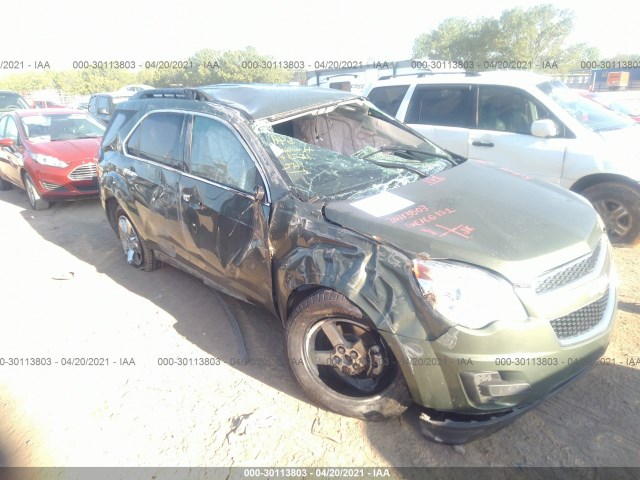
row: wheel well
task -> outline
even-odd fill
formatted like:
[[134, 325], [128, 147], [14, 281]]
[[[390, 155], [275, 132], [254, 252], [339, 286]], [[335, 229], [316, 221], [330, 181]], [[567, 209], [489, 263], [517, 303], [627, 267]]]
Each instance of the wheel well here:
[[286, 324], [288, 320], [290, 315], [299, 303], [303, 301], [306, 298], [312, 295], [317, 291], [321, 289], [326, 288], [320, 285], [304, 285], [298, 287], [291, 292], [289, 296], [287, 301], [286, 310], [283, 316], [283, 323]]
[[341, 295], [362, 312], [362, 316], [361, 320], [369, 327], [374, 330], [378, 330], [375, 324], [363, 309], [353, 302], [345, 295], [340, 291], [321, 285], [313, 284], [311, 285], [302, 285], [291, 292], [288, 299], [285, 316], [282, 320], [285, 327], [291, 314], [300, 303], [320, 290], [331, 290]]
[[105, 202], [105, 210], [107, 217], [109, 223], [116, 234], [117, 234], [117, 229], [115, 217], [116, 212], [118, 207], [118, 203], [115, 197], [109, 197]]
[[593, 174], [580, 179], [569, 189], [576, 193], [580, 193], [586, 189], [596, 184], [606, 182], [612, 182], [623, 183], [635, 188], [638, 188], [638, 182], [635, 182], [626, 176], [613, 174]]

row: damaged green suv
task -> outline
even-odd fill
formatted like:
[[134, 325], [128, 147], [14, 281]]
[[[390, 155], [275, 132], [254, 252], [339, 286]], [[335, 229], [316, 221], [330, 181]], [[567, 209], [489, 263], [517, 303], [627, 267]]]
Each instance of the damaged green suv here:
[[413, 401], [422, 407], [423, 432], [436, 441], [459, 444], [500, 427], [586, 371], [607, 348], [616, 306], [616, 281], [610, 246], [601, 221], [589, 203], [573, 193], [491, 164], [454, 157], [359, 97], [349, 93], [309, 87], [253, 85], [219, 85], [194, 89], [145, 90], [119, 106], [101, 144], [99, 168], [101, 198], [108, 220], [122, 242], [128, 263], [149, 272], [164, 262], [181, 268], [221, 291], [267, 309], [283, 320], [291, 369], [303, 390], [318, 404], [339, 413], [365, 419], [386, 418], [401, 414]]

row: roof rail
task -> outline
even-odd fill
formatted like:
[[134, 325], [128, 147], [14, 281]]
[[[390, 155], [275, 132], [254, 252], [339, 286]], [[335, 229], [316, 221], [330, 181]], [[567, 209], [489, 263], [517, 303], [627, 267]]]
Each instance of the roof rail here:
[[415, 72], [413, 73], [406, 73], [391, 75], [385, 75], [378, 78], [378, 80], [385, 80], [393, 78], [408, 76], [412, 76], [417, 78], [421, 78], [427, 75], [431, 74], [431, 72], [425, 72], [419, 73]]
[[163, 89], [155, 89], [140, 91], [130, 98], [135, 99], [167, 98], [177, 99], [186, 99], [200, 101], [212, 101], [213, 99], [203, 91], [193, 88], [165, 88]]
[[436, 75], [454, 75], [477, 76], [481, 76], [480, 72], [472, 71], [466, 71], [456, 72], [458, 71], [435, 72], [430, 70], [420, 73], [405, 73], [393, 75], [387, 75], [379, 77], [378, 80], [385, 80], [399, 77], [408, 76], [413, 76], [417, 78], [424, 78], [425, 76]]

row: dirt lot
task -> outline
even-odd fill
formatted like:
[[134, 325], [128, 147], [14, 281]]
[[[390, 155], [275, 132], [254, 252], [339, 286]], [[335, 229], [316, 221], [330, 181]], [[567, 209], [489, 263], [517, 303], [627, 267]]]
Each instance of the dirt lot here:
[[[48, 366], [0, 366], [0, 465], [19, 466], [571, 466], [640, 466], [640, 279], [639, 250], [617, 249], [615, 254], [621, 279], [619, 311], [612, 341], [606, 356], [612, 364], [598, 365], [569, 388], [495, 435], [457, 449], [427, 442], [419, 431], [416, 408], [395, 421], [368, 423], [328, 413], [310, 403], [293, 380], [286, 362], [280, 321], [259, 310], [235, 301], [227, 302], [237, 317], [252, 365], [241, 366], [235, 335], [218, 299], [204, 284], [168, 266], [150, 274], [129, 267], [97, 201], [58, 204], [40, 213], [29, 209], [25, 193], [16, 189], [0, 193], [2, 266], [0, 282], [0, 358], [50, 358], [59, 363]], [[209, 359], [209, 366], [159, 366], [158, 358]], [[100, 358], [107, 366], [71, 366], [61, 364], [76, 357]]]

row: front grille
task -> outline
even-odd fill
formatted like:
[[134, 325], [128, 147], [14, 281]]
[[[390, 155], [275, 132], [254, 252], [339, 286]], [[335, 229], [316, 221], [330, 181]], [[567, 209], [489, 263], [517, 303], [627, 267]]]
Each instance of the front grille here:
[[603, 320], [603, 316], [605, 312], [609, 295], [608, 289], [603, 297], [569, 314], [551, 321], [550, 323], [558, 339], [565, 340], [585, 333], [593, 329]]
[[603, 243], [601, 239], [593, 252], [587, 257], [568, 264], [539, 277], [535, 290], [537, 294], [545, 293], [557, 289], [577, 280], [593, 272], [597, 264], [603, 249]]
[[88, 163], [79, 166], [72, 171], [68, 176], [71, 180], [75, 181], [88, 180], [94, 180], [97, 176], [97, 167], [96, 163]]
[[67, 191], [67, 189], [63, 186], [55, 183], [42, 181], [40, 182], [43, 187], [44, 188], [49, 191]]

